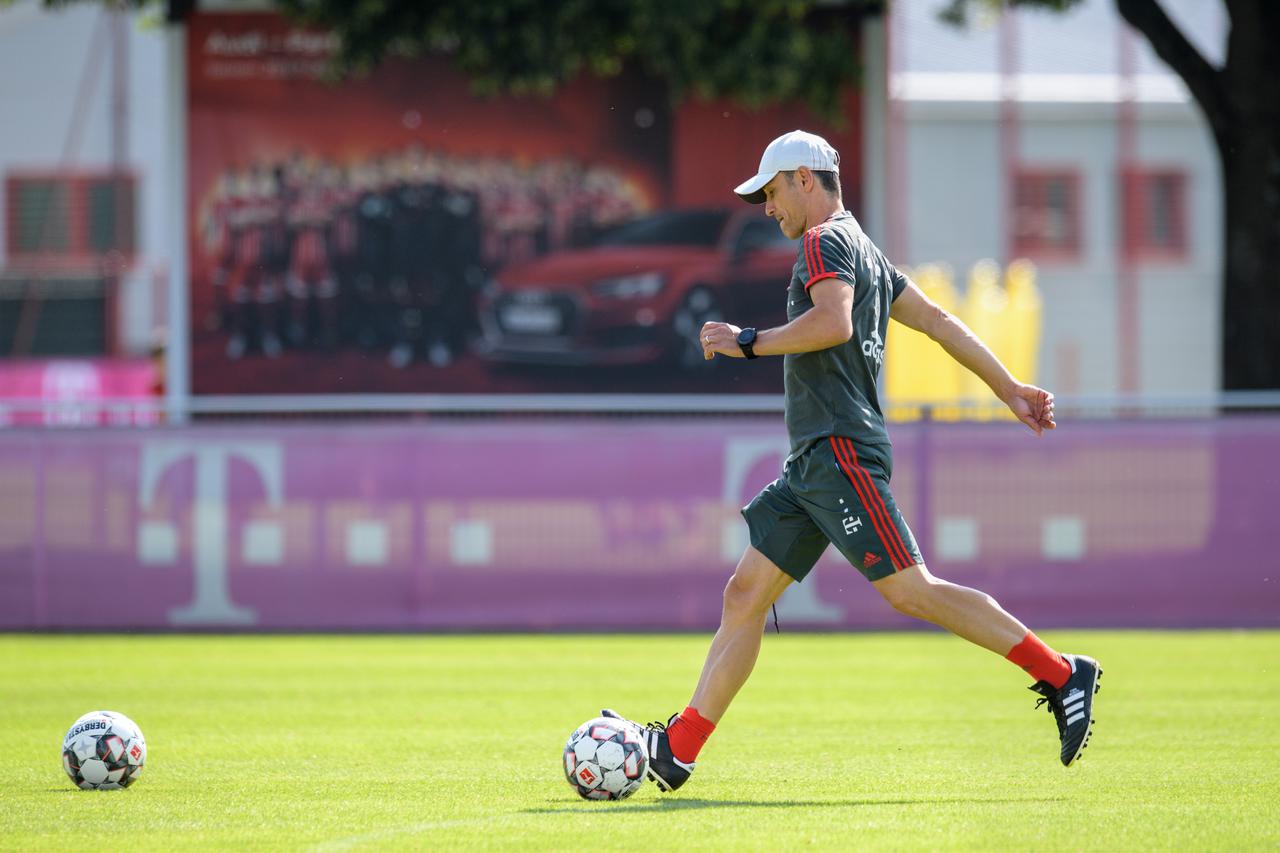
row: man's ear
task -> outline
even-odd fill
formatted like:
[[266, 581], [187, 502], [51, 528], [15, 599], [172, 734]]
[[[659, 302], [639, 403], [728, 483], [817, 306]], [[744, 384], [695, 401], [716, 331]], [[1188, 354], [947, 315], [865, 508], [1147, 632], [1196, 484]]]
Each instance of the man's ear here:
[[798, 182], [802, 191], [808, 191], [814, 182], [813, 174], [806, 166], [799, 166], [796, 171]]

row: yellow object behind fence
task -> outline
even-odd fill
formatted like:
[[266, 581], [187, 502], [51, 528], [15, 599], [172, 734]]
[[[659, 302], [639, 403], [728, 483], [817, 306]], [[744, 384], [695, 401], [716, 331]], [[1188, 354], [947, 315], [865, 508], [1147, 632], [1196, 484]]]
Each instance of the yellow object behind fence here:
[[1042, 302], [1036, 283], [1036, 269], [1030, 261], [1018, 260], [1009, 265], [1005, 278], [1008, 301], [1007, 310], [1006, 334], [1008, 350], [1001, 358], [1014, 376], [1025, 382], [1035, 383], [1038, 370], [1038, 358], [1042, 329]]
[[[1010, 264], [1002, 287], [999, 268], [991, 261], [978, 262], [970, 272], [968, 287], [962, 300], [954, 287], [950, 270], [940, 265], [924, 265], [909, 274], [927, 297], [961, 319], [1022, 382], [1035, 382], [1042, 317], [1034, 265], [1023, 259]], [[891, 323], [887, 340], [885, 370], [886, 414], [891, 421], [917, 420], [922, 414], [922, 404], [930, 407], [934, 418], [942, 420], [986, 420], [1013, 415], [993, 395], [983, 381], [953, 360], [940, 346], [926, 336], [897, 323]]]
[[[937, 344], [926, 335], [891, 321], [886, 344], [885, 385], [890, 406], [889, 417], [893, 420], [914, 420], [920, 417], [920, 406], [893, 407], [893, 400], [900, 400], [937, 407], [955, 403], [959, 399], [962, 368]], [[927, 297], [948, 312], [955, 313], [959, 306], [959, 297], [951, 282], [951, 270], [938, 265], [925, 265], [908, 274]]]

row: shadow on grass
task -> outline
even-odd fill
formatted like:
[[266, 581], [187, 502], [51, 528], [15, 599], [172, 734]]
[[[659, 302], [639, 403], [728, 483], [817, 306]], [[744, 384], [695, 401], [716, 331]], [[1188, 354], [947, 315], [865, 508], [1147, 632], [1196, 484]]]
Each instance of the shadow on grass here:
[[[934, 805], [968, 803], [996, 804], [1060, 802], [1062, 798], [1043, 797], [989, 798], [974, 797], [890, 799], [802, 800], [755, 800], [751, 801], [696, 799], [664, 799], [643, 803], [630, 803], [617, 806], [627, 811], [671, 811], [688, 809], [748, 807], [753, 808], [784, 808], [851, 807], [906, 805]], [[542, 814], [563, 813], [582, 813], [592, 811], [608, 801], [601, 801], [523, 809], [524, 813]]]

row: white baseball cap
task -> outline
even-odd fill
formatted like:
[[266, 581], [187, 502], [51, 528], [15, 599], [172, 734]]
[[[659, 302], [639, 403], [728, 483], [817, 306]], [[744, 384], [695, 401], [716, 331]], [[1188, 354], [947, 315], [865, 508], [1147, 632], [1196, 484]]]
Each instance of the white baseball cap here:
[[780, 172], [791, 171], [803, 166], [815, 171], [839, 171], [839, 154], [824, 138], [798, 129], [778, 137], [767, 146], [763, 154], [757, 174], [735, 188], [734, 192], [749, 203], [758, 204], [765, 202], [763, 187]]

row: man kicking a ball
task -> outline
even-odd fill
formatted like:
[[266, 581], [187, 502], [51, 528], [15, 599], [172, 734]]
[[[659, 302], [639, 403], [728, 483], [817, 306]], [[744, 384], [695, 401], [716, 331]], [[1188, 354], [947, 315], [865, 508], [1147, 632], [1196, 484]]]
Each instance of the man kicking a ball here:
[[1039, 435], [1055, 427], [1052, 394], [1035, 386], [1020, 383], [964, 324], [929, 300], [918, 287], [889, 263], [842, 204], [838, 171], [839, 155], [822, 137], [795, 130], [774, 140], [765, 150], [758, 173], [734, 189], [743, 200], [763, 206], [789, 239], [803, 237], [787, 293], [787, 324], [764, 331], [708, 321], [699, 332], [705, 358], [784, 356], [785, 416], [791, 448], [781, 477], [763, 489], [743, 511], [751, 541], [725, 588], [721, 621], [689, 705], [666, 723], [644, 726], [650, 755], [649, 774], [663, 791], [676, 790], [690, 778], [699, 752], [749, 676], [758, 656], [767, 612], [791, 582], [803, 580], [830, 542], [863, 574], [896, 610], [938, 625], [1015, 663], [1036, 680], [1032, 688], [1054, 715], [1060, 734], [1062, 764], [1071, 766], [1087, 744], [1092, 724], [1092, 704], [1102, 670], [1090, 657], [1058, 654], [986, 594], [931, 575], [889, 488], [893, 457], [876, 390], [889, 317], [928, 335], [961, 364], [981, 378], [1029, 429]]

